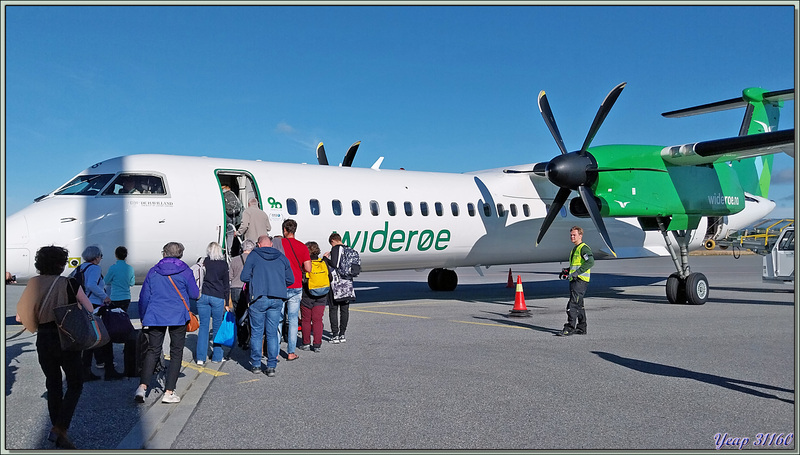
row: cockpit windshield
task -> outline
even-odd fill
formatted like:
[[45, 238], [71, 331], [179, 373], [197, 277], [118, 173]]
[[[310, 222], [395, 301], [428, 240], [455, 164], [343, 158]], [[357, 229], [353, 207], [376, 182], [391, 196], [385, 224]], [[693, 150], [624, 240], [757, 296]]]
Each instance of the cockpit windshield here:
[[57, 195], [95, 195], [113, 178], [114, 174], [100, 174], [96, 175], [81, 175], [76, 177], [71, 181], [57, 190], [54, 194]]
[[162, 195], [166, 194], [165, 186], [162, 177], [157, 175], [129, 174], [120, 174], [108, 188], [103, 193], [103, 195], [131, 195], [158, 194]]

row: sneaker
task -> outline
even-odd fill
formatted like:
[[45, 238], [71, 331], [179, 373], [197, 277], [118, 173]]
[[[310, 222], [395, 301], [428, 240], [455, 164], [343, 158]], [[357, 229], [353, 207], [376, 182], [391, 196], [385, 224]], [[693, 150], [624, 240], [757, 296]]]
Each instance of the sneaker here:
[[146, 389], [144, 389], [140, 386], [136, 390], [134, 398], [135, 402], [140, 403], [144, 403], [145, 401], [145, 397]]
[[587, 330], [577, 329], [573, 332], [577, 335], [585, 335], [587, 334]]
[[321, 351], [321, 345], [315, 345], [312, 347], [312, 351], [316, 353], [322, 352]]
[[276, 369], [274, 368], [267, 368], [265, 372], [265, 374], [269, 377], [274, 377], [276, 374]]
[[257, 374], [261, 373], [261, 368], [259, 367], [253, 367], [252, 366], [251, 371], [253, 374]]
[[332, 336], [329, 341], [330, 343], [337, 344], [341, 341], [340, 340], [339, 336]]
[[298, 349], [306, 351], [310, 350], [310, 345], [308, 344], [303, 344], [305, 345], [301, 345], [297, 346]]
[[178, 403], [181, 401], [180, 397], [176, 394], [174, 392], [167, 392], [163, 395], [162, 399], [162, 403]]
[[577, 332], [573, 329], [565, 328], [564, 329], [556, 334], [559, 336], [568, 336], [572, 335]]
[[96, 367], [99, 369], [104, 369], [104, 363], [98, 363], [97, 362]]
[[200, 366], [202, 366], [206, 363], [203, 361], [197, 361], [197, 365]]
[[346, 341], [345, 335], [344, 334], [340, 334], [338, 338], [339, 342], [341, 343], [345, 343]]

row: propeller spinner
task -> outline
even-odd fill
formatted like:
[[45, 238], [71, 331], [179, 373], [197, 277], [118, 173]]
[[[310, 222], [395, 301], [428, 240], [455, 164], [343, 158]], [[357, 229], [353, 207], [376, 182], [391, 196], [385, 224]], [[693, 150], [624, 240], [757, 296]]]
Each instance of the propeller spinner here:
[[[538, 100], [539, 109], [547, 126], [561, 151], [561, 155], [554, 157], [544, 167], [544, 174], [552, 183], [560, 188], [542, 224], [536, 243], [539, 244], [555, 217], [559, 212], [568, 198], [572, 190], [577, 190], [589, 213], [590, 217], [610, 251], [616, 256], [600, 212], [600, 208], [590, 188], [596, 179], [599, 170], [595, 158], [587, 151], [598, 131], [626, 84], [623, 82], [612, 89], [606, 97], [598, 111], [580, 150], [573, 152], [568, 152], [565, 146], [546, 96], [544, 91], [540, 92]], [[540, 175], [543, 170], [539, 167], [532, 171]]]

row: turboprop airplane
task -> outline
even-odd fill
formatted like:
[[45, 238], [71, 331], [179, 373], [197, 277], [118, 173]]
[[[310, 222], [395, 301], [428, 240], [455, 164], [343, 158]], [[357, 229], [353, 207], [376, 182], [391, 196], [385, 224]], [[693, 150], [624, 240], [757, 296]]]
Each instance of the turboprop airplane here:
[[[81, 263], [80, 254], [86, 245], [98, 245], [108, 254], [121, 244], [129, 247], [128, 263], [134, 267], [139, 282], [160, 258], [163, 245], [173, 240], [184, 244], [187, 263], [203, 256], [210, 241], [225, 244], [226, 217], [221, 185], [227, 184], [243, 202], [255, 197], [271, 219], [274, 235], [285, 218], [298, 221], [298, 239], [326, 245], [330, 232], [340, 232], [344, 243], [360, 251], [364, 270], [432, 269], [427, 279], [431, 290], [455, 290], [457, 283], [456, 267], [487, 267], [498, 264], [564, 261], [572, 245], [566, 233], [575, 223], [584, 226], [584, 240], [594, 248], [596, 258], [672, 256], [678, 271], [667, 279], [668, 301], [703, 304], [708, 296], [708, 282], [702, 274], [689, 271], [688, 251], [766, 216], [776, 205], [767, 198], [771, 155], [794, 150], [794, 130], [776, 131], [783, 100], [793, 99], [793, 91], [769, 92], [756, 88], [746, 89], [740, 99], [664, 114], [671, 117], [747, 105], [741, 137], [664, 147], [623, 145], [591, 147], [591, 142], [625, 84], [620, 84], [609, 93], [599, 110], [580, 151], [568, 153], [543, 91], [539, 97], [540, 110], [562, 154], [549, 161], [460, 174], [380, 169], [378, 162], [370, 168], [351, 167], [357, 141], [340, 167], [169, 155], [131, 155], [100, 161], [6, 220], [7, 268], [21, 283], [35, 274], [32, 257], [40, 246], [54, 244], [66, 247], [71, 255], [67, 272]], [[328, 163], [321, 143], [316, 152], [320, 164]], [[669, 237], [670, 231], [679, 245], [677, 253]], [[563, 235], [544, 234], [555, 229]], [[100, 264], [105, 270], [113, 261]]]

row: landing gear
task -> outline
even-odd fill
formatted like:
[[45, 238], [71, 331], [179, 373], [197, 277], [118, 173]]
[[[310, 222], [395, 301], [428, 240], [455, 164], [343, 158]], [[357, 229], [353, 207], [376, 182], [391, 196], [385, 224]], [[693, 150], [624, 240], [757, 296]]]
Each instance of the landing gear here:
[[691, 238], [691, 231], [671, 231], [679, 245], [680, 257], [674, 251], [666, 229], [661, 219], [658, 219], [658, 225], [677, 270], [668, 277], [666, 285], [666, 297], [671, 304], [683, 304], [702, 305], [708, 300], [709, 292], [709, 286], [707, 278], [701, 273], [692, 273], [688, 264], [688, 245]]
[[456, 271], [442, 268], [435, 268], [428, 274], [428, 284], [431, 290], [436, 291], [453, 291], [457, 287], [458, 279]]

